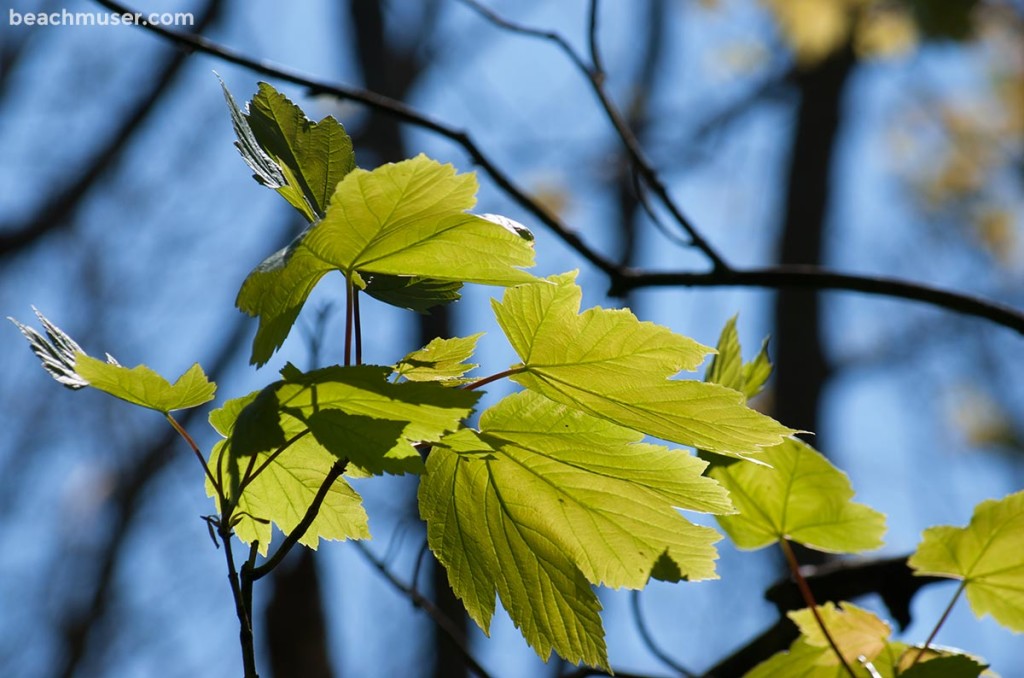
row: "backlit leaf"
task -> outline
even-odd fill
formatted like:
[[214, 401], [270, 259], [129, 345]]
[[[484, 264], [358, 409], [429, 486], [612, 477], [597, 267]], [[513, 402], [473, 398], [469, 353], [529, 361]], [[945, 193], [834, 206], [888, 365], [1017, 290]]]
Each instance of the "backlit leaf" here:
[[228, 104], [237, 138], [236, 146], [260, 183], [276, 190], [311, 222], [323, 216], [337, 183], [356, 166], [351, 140], [340, 123], [330, 116], [316, 123], [308, 119], [301, 109], [267, 83], [259, 82], [259, 90], [247, 106], [245, 112], [241, 111], [222, 81], [225, 98]]
[[440, 381], [450, 384], [466, 380], [460, 378], [478, 365], [464, 362], [473, 355], [477, 341], [484, 333], [479, 333], [463, 338], [435, 338], [424, 347], [405, 356], [396, 366], [395, 373], [410, 381]]
[[574, 282], [575, 272], [551, 277], [547, 281], [509, 288], [502, 302], [491, 301], [500, 325], [523, 362], [513, 367], [512, 380], [547, 397], [611, 421], [672, 442], [739, 457], [757, 455], [762, 447], [777, 444], [793, 431], [746, 407], [744, 394], [718, 385], [669, 379], [681, 370], [694, 370], [711, 350], [696, 342], [650, 322], [641, 322], [627, 309], [608, 310], [597, 307], [578, 315], [582, 292]]
[[[247, 469], [260, 469], [279, 446], [267, 445], [265, 450], [246, 456], [229, 453], [230, 440], [222, 440], [214, 446], [210, 463], [211, 470], [224, 480], [224, 488], [228, 499], [237, 501], [235, 533], [245, 543], [259, 542], [260, 552], [266, 556], [272, 535], [272, 523], [286, 534], [298, 525], [337, 458], [309, 434], [295, 440], [247, 485], [239, 496], [237, 489]], [[315, 520], [299, 542], [314, 549], [321, 540], [370, 539], [367, 517], [359, 495], [340, 477], [332, 486]], [[232, 432], [235, 427], [235, 419], [261, 392], [256, 392], [229, 402], [211, 414], [211, 420], [222, 434]], [[278, 421], [284, 436], [290, 439], [306, 430], [306, 424], [294, 418], [285, 416]], [[207, 481], [207, 494], [216, 497], [212, 487]]]
[[91, 386], [128, 402], [164, 413], [198, 406], [213, 399], [217, 385], [208, 380], [201, 367], [196, 363], [179, 377], [173, 385], [153, 370], [143, 365], [127, 368], [120, 365], [101, 361], [79, 352], [75, 365], [76, 370]]
[[707, 463], [686, 453], [640, 442], [642, 435], [527, 391], [508, 397], [482, 415], [479, 433], [465, 428], [442, 439], [431, 452], [420, 491], [421, 512], [427, 522], [430, 546], [447, 568], [452, 586], [476, 621], [486, 631], [493, 611], [495, 592], [532, 647], [545, 659], [552, 648], [569, 661], [606, 666], [597, 602], [585, 582], [636, 589], [645, 586], [659, 560], [670, 559], [677, 579], [713, 579], [717, 532], [685, 521], [673, 507], [712, 512], [732, 510], [723, 488], [701, 474]]
[[[872, 613], [848, 602], [843, 602], [837, 607], [832, 601], [818, 607], [818, 613], [847, 662], [852, 665], [862, 656], [871, 661], [883, 651], [891, 634], [891, 626]], [[829, 666], [839, 666], [840, 662], [831, 647], [810, 608], [788, 612], [787, 616], [796, 623], [808, 645], [821, 649], [823, 653], [818, 663]]]
[[[261, 263], [245, 280], [236, 303], [240, 309], [261, 319], [254, 346], [252, 362], [262, 365], [284, 341], [304, 302], [321, 277], [330, 270], [339, 270], [352, 281], [378, 274], [418, 277], [454, 283], [470, 282], [494, 285], [508, 285], [536, 280], [520, 268], [534, 265], [532, 243], [506, 227], [464, 211], [474, 205], [477, 183], [473, 174], [457, 175], [452, 165], [443, 165], [421, 155], [413, 159], [380, 167], [372, 171], [353, 170], [338, 185], [325, 216], [287, 247]], [[400, 302], [413, 304], [406, 295]]]
[[363, 273], [362, 276], [366, 285], [363, 291], [372, 297], [387, 304], [425, 314], [433, 307], [454, 302], [461, 298], [462, 282], [440, 280], [421, 277]]
[[738, 547], [748, 549], [758, 549], [785, 539], [793, 540], [813, 549], [836, 553], [854, 553], [880, 548], [885, 530], [885, 516], [869, 507], [850, 501], [854, 494], [847, 477], [810, 446], [796, 439], [789, 439], [776, 446], [765, 449], [760, 459], [768, 465], [740, 464], [712, 468], [708, 473], [727, 488], [739, 514], [718, 517], [718, 521]]
[[1017, 632], [1024, 631], [1024, 546], [1021, 539], [1024, 534], [1024, 492], [1017, 492], [999, 500], [987, 500], [978, 504], [968, 527], [940, 526], [925, 529], [922, 541], [908, 563], [919, 574], [947, 577], [963, 580], [967, 598], [974, 613], [980, 617], [990, 614], [1001, 625]]

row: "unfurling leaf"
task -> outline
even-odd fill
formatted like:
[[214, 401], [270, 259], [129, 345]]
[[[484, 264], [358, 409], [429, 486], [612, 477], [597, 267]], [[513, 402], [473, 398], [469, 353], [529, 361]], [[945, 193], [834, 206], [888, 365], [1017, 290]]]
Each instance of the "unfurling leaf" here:
[[743, 364], [741, 347], [736, 326], [736, 319], [734, 315], [724, 326], [711, 363], [705, 375], [705, 381], [719, 384], [742, 393], [749, 399], [760, 393], [771, 374], [772, 368], [767, 351], [769, 339], [765, 339], [758, 354], [753, 361]]
[[640, 442], [642, 434], [551, 401], [534, 393], [524, 392], [506, 398], [481, 416], [479, 433], [466, 428], [443, 438], [432, 450], [419, 494], [421, 514], [427, 522], [429, 545], [447, 569], [452, 587], [476, 622], [486, 631], [494, 610], [496, 593], [530, 645], [545, 659], [553, 649], [568, 661], [607, 666], [597, 600], [587, 583], [642, 589], [661, 560], [671, 561], [677, 579], [713, 579], [718, 533], [683, 520], [674, 507], [710, 512], [730, 512], [731, 506], [721, 487], [701, 474], [707, 463], [681, 451]]
[[316, 123], [308, 119], [301, 109], [267, 83], [261, 82], [257, 93], [242, 113], [222, 81], [222, 86], [237, 137], [236, 146], [260, 183], [276, 190], [311, 222], [323, 216], [336, 186], [346, 174], [356, 168], [351, 140], [340, 123], [330, 116]]
[[763, 447], [777, 444], [794, 431], [746, 407], [742, 393], [718, 385], [669, 379], [681, 370], [694, 370], [712, 350], [666, 328], [638, 320], [629, 310], [592, 308], [579, 315], [582, 292], [574, 282], [575, 272], [507, 290], [502, 302], [491, 301], [500, 325], [523, 362], [513, 367], [512, 380], [547, 397], [616, 423], [673, 442], [736, 457], [756, 457]]
[[44, 368], [58, 382], [72, 389], [78, 389], [89, 386], [131, 403], [166, 414], [172, 411], [195, 407], [213, 399], [217, 386], [208, 380], [201, 367], [195, 363], [172, 385], [168, 380], [144, 365], [128, 368], [122, 366], [108, 354], [106, 362], [89, 357], [74, 340], [40, 313], [37, 309], [33, 309], [43, 325], [49, 341], [35, 330], [9, 317], [29, 342], [31, 349], [41, 360]]
[[[268, 258], [247, 277], [236, 302], [240, 309], [261, 319], [254, 345], [252, 362], [262, 365], [283, 342], [310, 292], [327, 271], [338, 270], [349, 280], [358, 281], [374, 275], [406, 276], [455, 283], [469, 282], [492, 285], [509, 285], [536, 280], [520, 268], [533, 266], [534, 254], [531, 242], [501, 225], [465, 212], [474, 205], [477, 184], [473, 174], [457, 175], [452, 165], [443, 165], [421, 155], [413, 159], [380, 167], [372, 171], [353, 170], [338, 185], [325, 216], [286, 248]], [[416, 303], [406, 295], [398, 295], [402, 305]]]
[[758, 549], [787, 538], [817, 550], [835, 553], [856, 553], [881, 547], [885, 528], [885, 516], [871, 508], [851, 501], [854, 494], [847, 477], [810, 446], [796, 439], [789, 439], [778, 445], [764, 450], [759, 459], [769, 466], [742, 464], [714, 467], [708, 472], [727, 489], [739, 513], [717, 518], [722, 527], [739, 548]]
[[1021, 539], [1024, 534], [1024, 490], [998, 500], [987, 500], [978, 504], [968, 527], [940, 526], [925, 529], [922, 541], [907, 563], [917, 574], [939, 576], [962, 580], [967, 598], [974, 613], [980, 617], [990, 614], [999, 624], [1016, 632], [1024, 632], [1024, 546]]

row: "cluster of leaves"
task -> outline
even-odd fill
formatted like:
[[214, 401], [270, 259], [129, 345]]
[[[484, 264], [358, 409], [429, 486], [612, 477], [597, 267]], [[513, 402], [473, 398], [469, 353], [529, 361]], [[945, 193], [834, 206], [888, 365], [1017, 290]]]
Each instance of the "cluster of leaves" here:
[[[491, 302], [498, 323], [521, 362], [483, 379], [468, 378], [478, 335], [436, 340], [390, 365], [364, 365], [346, 336], [345, 363], [304, 372], [288, 363], [272, 385], [225, 403], [209, 416], [222, 438], [202, 460], [208, 490], [218, 506], [219, 524], [266, 556], [274, 527], [313, 549], [321, 539], [368, 539], [368, 521], [359, 496], [344, 478], [411, 473], [421, 475], [418, 498], [430, 545], [471, 617], [487, 632], [498, 598], [529, 644], [545, 659], [554, 651], [569, 661], [610, 668], [594, 585], [640, 590], [651, 580], [692, 581], [714, 579], [718, 531], [686, 521], [678, 509], [714, 514], [727, 535], [742, 549], [779, 545], [790, 556], [790, 541], [833, 553], [856, 553], [881, 547], [885, 516], [856, 502], [846, 477], [784, 426], [748, 407], [771, 373], [766, 348], [744, 365], [734, 321], [727, 325], [715, 350], [619, 309], [580, 309], [582, 293], [572, 272], [539, 279], [522, 270], [533, 263], [533, 238], [525, 228], [502, 217], [473, 215], [476, 179], [422, 156], [368, 171], [356, 167], [350, 139], [332, 117], [316, 123], [270, 85], [263, 84], [244, 112], [225, 89], [240, 152], [259, 182], [278, 191], [311, 225], [287, 247], [266, 259], [244, 281], [236, 305], [259, 320], [251, 361], [262, 365], [282, 345], [313, 287], [331, 270], [343, 274], [348, 332], [358, 332], [358, 295], [417, 312], [455, 300], [465, 282], [506, 287], [501, 299]], [[870, 613], [848, 604], [807, 609], [791, 615], [803, 633], [790, 649], [754, 670], [753, 675], [925, 675], [940, 662], [955, 676], [977, 676], [984, 665], [964, 655], [911, 647], [891, 640], [889, 626]], [[1024, 525], [1024, 493], [981, 505], [968, 528], [939, 527], [929, 530], [910, 564], [919, 572], [959, 579], [973, 609], [1015, 630], [1024, 630], [1024, 555], [1012, 539]], [[51, 375], [71, 389], [89, 386], [163, 414], [180, 431], [170, 412], [210, 402], [215, 389], [197, 365], [172, 384], [144, 366], [129, 368], [89, 357], [66, 334], [40, 315], [47, 336], [16, 322]], [[502, 376], [524, 387], [485, 411], [470, 425], [481, 387]], [[713, 353], [705, 381], [676, 379], [679, 372], [696, 370]]]

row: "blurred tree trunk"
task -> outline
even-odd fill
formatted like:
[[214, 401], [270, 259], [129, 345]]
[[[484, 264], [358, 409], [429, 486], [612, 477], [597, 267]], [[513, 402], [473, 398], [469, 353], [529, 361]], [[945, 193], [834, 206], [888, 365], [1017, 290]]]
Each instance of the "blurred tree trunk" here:
[[[834, 181], [834, 157], [842, 123], [842, 96], [855, 62], [851, 47], [847, 45], [825, 60], [796, 72], [795, 79], [799, 100], [786, 189], [785, 215], [778, 258], [780, 264], [821, 265], [823, 261], [828, 212]], [[775, 321], [776, 362], [774, 416], [790, 427], [815, 432], [819, 430], [820, 397], [831, 374], [822, 340], [821, 304], [819, 294], [813, 291], [791, 289], [778, 292], [774, 309]], [[800, 562], [816, 558], [808, 553]]]

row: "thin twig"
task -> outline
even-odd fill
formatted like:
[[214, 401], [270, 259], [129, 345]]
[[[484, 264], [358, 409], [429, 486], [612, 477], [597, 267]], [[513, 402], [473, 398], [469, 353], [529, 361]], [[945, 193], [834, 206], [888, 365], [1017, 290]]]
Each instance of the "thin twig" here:
[[599, 82], [603, 84], [606, 74], [600, 52], [598, 36], [598, 26], [599, 0], [590, 0], [588, 14], [588, 40], [592, 67], [591, 72], [592, 76]]
[[321, 507], [335, 481], [344, 473], [348, 463], [348, 459], [339, 459], [334, 463], [321, 484], [313, 500], [299, 524], [291, 530], [273, 556], [259, 566], [252, 568], [252, 580], [256, 581], [272, 572], [288, 554], [298, 541], [303, 537], [318, 515]]
[[640, 175], [673, 217], [687, 233], [693, 245], [703, 253], [712, 264], [714, 271], [728, 271], [729, 267], [715, 249], [701, 234], [673, 200], [659, 174], [647, 157], [635, 135], [604, 88], [603, 82], [564, 38], [555, 32], [536, 29], [509, 21], [475, 0], [459, 0], [464, 4], [473, 9], [490, 22], [509, 31], [548, 41], [556, 45], [585, 76], [606, 115], [626, 149], [631, 160]]
[[223, 503], [226, 499], [221, 485], [213, 475], [210, 470], [202, 453], [194, 440], [183, 427], [174, 418], [170, 413], [166, 413], [165, 418], [174, 429], [185, 441], [189, 446], [203, 469], [207, 478], [211, 483], [217, 494], [219, 500]]
[[354, 303], [354, 284], [351, 279], [346, 279], [346, 293], [345, 316], [344, 341], [344, 366], [350, 366], [351, 362], [351, 356], [353, 325]]
[[965, 589], [967, 582], [966, 580], [962, 580], [951, 600], [923, 645], [918, 650], [907, 671], [919, 662], [948, 618], [960, 596]]
[[354, 287], [352, 299], [354, 323], [355, 345], [355, 365], [362, 365], [362, 331], [360, 311], [359, 290]]
[[640, 606], [640, 591], [631, 591], [631, 608], [635, 624], [640, 635], [642, 641], [649, 651], [664, 664], [686, 678], [695, 678], [696, 674], [682, 666], [657, 645], [644, 620]]
[[224, 547], [224, 552], [228, 571], [228, 575], [240, 628], [239, 633], [245, 678], [258, 678], [255, 661], [255, 652], [251, 619], [251, 610], [247, 607], [241, 583], [234, 562], [231, 543], [232, 533], [230, 526], [223, 519], [219, 525], [219, 534]]
[[450, 639], [454, 644], [465, 662], [467, 667], [482, 678], [491, 678], [487, 672], [472, 655], [463, 636], [453, 621], [438, 608], [432, 601], [421, 594], [412, 586], [400, 580], [387, 566], [384, 562], [375, 556], [362, 541], [354, 541], [353, 543], [370, 564], [395, 588], [409, 599], [414, 606], [424, 610], [432, 620]]
[[856, 675], [839, 648], [820, 614], [817, 604], [806, 580], [800, 572], [800, 567], [792, 548], [787, 539], [780, 539], [779, 544], [785, 556], [787, 563], [807, 606], [811, 611], [819, 627], [839, 661], [851, 678], [856, 678]]

